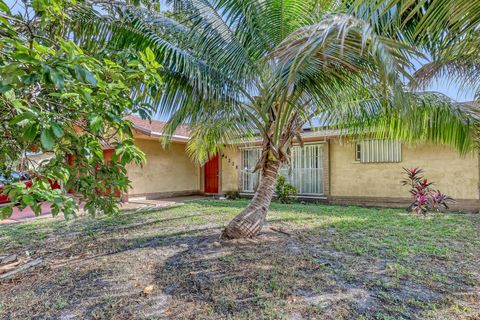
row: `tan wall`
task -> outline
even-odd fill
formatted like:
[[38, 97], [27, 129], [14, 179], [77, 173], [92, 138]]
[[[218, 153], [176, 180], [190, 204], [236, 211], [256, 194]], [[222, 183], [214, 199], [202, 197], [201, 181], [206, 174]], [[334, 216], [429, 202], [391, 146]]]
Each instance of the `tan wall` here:
[[194, 191], [200, 190], [200, 169], [187, 156], [185, 150], [185, 144], [176, 143], [172, 143], [167, 149], [163, 149], [158, 140], [135, 139], [136, 144], [146, 155], [146, 163], [142, 167], [135, 165], [129, 165], [127, 168], [132, 187], [128, 195], [141, 195], [151, 193], [166, 193], [171, 192]]
[[408, 187], [402, 186], [400, 182], [403, 178], [402, 168], [420, 167], [424, 169], [426, 178], [436, 183], [434, 187], [457, 199], [479, 199], [479, 165], [478, 154], [473, 154], [462, 157], [452, 148], [441, 146], [425, 145], [414, 147], [402, 145], [402, 163], [358, 163], [354, 161], [354, 144], [340, 144], [338, 140], [333, 140], [330, 145], [330, 187], [332, 196], [392, 197], [408, 197]]
[[238, 171], [240, 167], [240, 153], [238, 148], [234, 147], [227, 147], [222, 151], [221, 164], [221, 192], [232, 191], [238, 191], [238, 186], [239, 182]]
[[[326, 194], [335, 197], [387, 197], [391, 198], [408, 197], [408, 188], [401, 185], [400, 180], [403, 180], [402, 167], [422, 167], [425, 171], [425, 176], [436, 183], [435, 187], [447, 194], [457, 199], [480, 199], [480, 183], [479, 160], [477, 154], [469, 155], [462, 157], [450, 147], [426, 145], [414, 147], [402, 145], [402, 163], [361, 164], [354, 161], [354, 145], [346, 143], [340, 144], [338, 140], [332, 140], [326, 146], [328, 150], [330, 174], [330, 190], [326, 189]], [[136, 139], [136, 143], [146, 154], [147, 162], [143, 167], [132, 165], [128, 165], [128, 175], [132, 183], [132, 188], [128, 193], [134, 195], [152, 193], [163, 193], [201, 190], [201, 168], [193, 163], [186, 155], [184, 144], [174, 143], [165, 151], [157, 140]], [[238, 190], [239, 183], [240, 153], [238, 148], [225, 148], [222, 153], [220, 168], [220, 192]]]

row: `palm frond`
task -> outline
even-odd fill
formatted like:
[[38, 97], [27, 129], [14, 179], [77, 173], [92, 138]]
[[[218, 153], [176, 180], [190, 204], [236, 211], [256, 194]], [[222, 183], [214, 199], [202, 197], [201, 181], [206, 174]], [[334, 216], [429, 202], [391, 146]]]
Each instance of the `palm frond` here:
[[358, 6], [357, 1], [273, 0], [177, 0], [174, 13], [166, 14], [119, 3], [109, 3], [108, 16], [82, 4], [72, 22], [74, 35], [86, 50], [116, 50], [120, 48], [139, 50], [151, 49], [161, 65], [162, 89], [153, 102], [161, 116], [169, 119], [165, 132], [166, 141], [180, 124], [188, 124], [192, 130], [192, 138], [188, 145], [188, 151], [194, 159], [201, 162], [222, 148], [224, 144], [257, 134], [263, 138], [268, 155], [287, 161], [292, 140], [312, 117], [321, 114], [350, 133], [388, 135], [410, 142], [427, 140], [453, 144], [463, 151], [472, 146], [472, 128], [476, 124], [448, 103], [441, 104], [434, 100], [405, 93], [402, 78], [413, 80], [408, 72], [412, 67], [412, 57], [422, 56], [419, 51], [427, 48], [447, 56], [442, 46], [450, 40], [443, 36], [441, 44], [434, 46], [424, 38], [420, 42], [416, 31], [422, 22], [421, 10], [428, 10], [423, 0], [377, 0]]
[[457, 103], [442, 94], [433, 92], [408, 93], [404, 95], [410, 102], [400, 109], [392, 101], [388, 101], [389, 107], [385, 109], [384, 102], [379, 97], [371, 96], [367, 91], [358, 95], [357, 99], [349, 100], [347, 96], [342, 98], [343, 102], [337, 109], [325, 111], [324, 117], [345, 135], [367, 136], [377, 138], [384, 138], [397, 139], [409, 144], [425, 143], [429, 142], [438, 144], [451, 145], [464, 154], [478, 147], [480, 142], [478, 134], [480, 127], [480, 107], [473, 105], [466, 105], [462, 103]]
[[458, 83], [460, 90], [465, 90], [472, 89], [476, 92], [480, 92], [480, 57], [473, 57], [469, 55], [463, 55], [449, 58], [439, 58], [439, 59], [423, 65], [421, 68], [416, 71], [414, 75], [415, 81], [411, 86], [413, 90], [423, 89], [433, 81], [447, 79], [452, 82]]

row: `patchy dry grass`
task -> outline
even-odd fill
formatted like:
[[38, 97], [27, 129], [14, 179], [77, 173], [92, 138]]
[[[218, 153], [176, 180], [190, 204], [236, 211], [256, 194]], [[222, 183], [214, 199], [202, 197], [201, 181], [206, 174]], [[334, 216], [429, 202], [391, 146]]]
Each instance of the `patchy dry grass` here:
[[[266, 228], [264, 233], [255, 240], [219, 242], [218, 237], [222, 227], [245, 205], [245, 201], [200, 201], [173, 208], [124, 214], [120, 216], [99, 219], [83, 218], [71, 221], [43, 220], [0, 227], [0, 255], [13, 253], [21, 255], [28, 251], [32, 257], [45, 259], [44, 266], [9, 282], [0, 284], [0, 319], [325, 319], [480, 319], [480, 215], [440, 214], [425, 218], [407, 215], [401, 210], [377, 209], [315, 205], [273, 205], [269, 215], [269, 226], [289, 232], [290, 236]], [[146, 295], [142, 290], [151, 284], [154, 290]]]

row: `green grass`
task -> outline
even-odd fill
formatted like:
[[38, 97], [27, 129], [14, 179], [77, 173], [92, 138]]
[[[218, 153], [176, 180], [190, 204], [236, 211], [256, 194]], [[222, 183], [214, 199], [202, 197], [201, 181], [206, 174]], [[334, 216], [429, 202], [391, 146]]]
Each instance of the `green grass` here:
[[[262, 235], [251, 241], [230, 241], [217, 243], [222, 227], [247, 204], [246, 200], [232, 201], [199, 201], [168, 209], [124, 213], [118, 216], [94, 218], [84, 217], [73, 220], [39, 220], [0, 227], [0, 254], [29, 252], [34, 257], [42, 257], [46, 262], [44, 267], [11, 283], [0, 284], [0, 318], [28, 318], [34, 315], [44, 318], [65, 316], [96, 319], [127, 318], [227, 319], [284, 319], [293, 318], [316, 319], [406, 319], [417, 318], [466, 319], [480, 316], [478, 263], [480, 258], [480, 216], [448, 213], [421, 217], [408, 214], [403, 210], [296, 204], [287, 205], [273, 204], [268, 216], [269, 224]], [[151, 295], [144, 295], [141, 290], [148, 285], [154, 285], [155, 289]], [[291, 236], [272, 231], [269, 225], [287, 231]]]

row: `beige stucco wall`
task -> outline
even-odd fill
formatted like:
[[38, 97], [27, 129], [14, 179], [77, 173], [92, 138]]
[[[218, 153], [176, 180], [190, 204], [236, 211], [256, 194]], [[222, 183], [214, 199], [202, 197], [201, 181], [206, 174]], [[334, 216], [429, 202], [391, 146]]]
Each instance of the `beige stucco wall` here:
[[415, 167], [423, 168], [428, 179], [435, 182], [435, 187], [456, 199], [479, 199], [479, 165], [478, 154], [471, 154], [463, 157], [450, 147], [434, 145], [408, 146], [402, 144], [402, 163], [358, 163], [354, 161], [354, 144], [342, 144], [337, 140], [332, 140], [330, 146], [330, 184], [332, 196], [392, 197], [408, 197], [408, 187], [402, 186], [400, 182], [403, 178], [402, 167], [410, 168]]
[[239, 149], [235, 147], [228, 147], [222, 150], [221, 164], [221, 192], [232, 191], [238, 191], [238, 185], [239, 181], [238, 172], [240, 165], [240, 156]]
[[[436, 183], [435, 187], [456, 199], [480, 199], [480, 178], [478, 154], [473, 154], [463, 157], [450, 147], [429, 145], [413, 146], [402, 145], [402, 163], [387, 163], [365, 164], [354, 162], [354, 145], [347, 143], [342, 144], [336, 139], [332, 139], [329, 144], [328, 160], [330, 185], [330, 189], [327, 195], [341, 197], [408, 197], [408, 188], [401, 185], [400, 180], [403, 180], [402, 167], [422, 167], [425, 171], [425, 176]], [[143, 167], [132, 165], [127, 166], [128, 174], [132, 187], [128, 195], [140, 195], [152, 193], [163, 193], [201, 190], [202, 168], [191, 161], [185, 153], [185, 144], [174, 143], [165, 151], [158, 140], [136, 139], [136, 143], [146, 155], [147, 161]], [[240, 153], [238, 148], [232, 147], [227, 147], [222, 152], [220, 167], [220, 192], [238, 190], [239, 181]]]
[[127, 166], [128, 176], [131, 181], [131, 188], [128, 195], [140, 195], [152, 193], [167, 193], [172, 192], [195, 191], [200, 190], [200, 171], [199, 166], [193, 163], [188, 157], [185, 150], [185, 144], [177, 143], [173, 143], [166, 149], [163, 148], [158, 140], [135, 139], [135, 143], [146, 155], [146, 162], [143, 167], [136, 165]]

